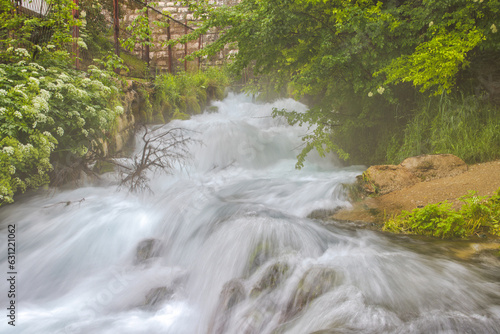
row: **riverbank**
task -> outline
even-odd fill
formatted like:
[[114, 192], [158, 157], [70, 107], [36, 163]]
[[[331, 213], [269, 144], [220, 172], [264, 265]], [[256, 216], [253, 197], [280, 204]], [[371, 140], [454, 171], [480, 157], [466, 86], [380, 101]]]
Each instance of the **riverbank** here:
[[459, 198], [465, 195], [471, 190], [477, 191], [479, 196], [491, 196], [500, 186], [500, 160], [489, 162], [481, 163], [468, 166], [467, 171], [460, 174], [422, 182], [375, 197], [368, 197], [353, 203], [352, 208], [341, 209], [334, 214], [331, 219], [339, 221], [352, 222], [372, 228], [377, 229], [381, 229], [384, 219], [398, 214], [404, 210], [409, 211], [430, 204], [446, 201], [453, 203], [454, 207], [457, 208], [461, 205]]

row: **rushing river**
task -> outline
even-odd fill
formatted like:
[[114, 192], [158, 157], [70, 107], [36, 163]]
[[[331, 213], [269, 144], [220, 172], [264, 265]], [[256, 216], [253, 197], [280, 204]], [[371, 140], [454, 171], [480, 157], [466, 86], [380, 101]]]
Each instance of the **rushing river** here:
[[[282, 100], [272, 104], [255, 104], [243, 95], [231, 95], [223, 101], [215, 103], [220, 112], [203, 114], [186, 121], [173, 121], [170, 126], [192, 130], [191, 136], [199, 140], [190, 145], [191, 158], [171, 175], [151, 175], [151, 194], [133, 195], [111, 184], [85, 187], [26, 198], [0, 211], [0, 239], [6, 245], [8, 224], [16, 224], [16, 327], [9, 326], [6, 278], [2, 279], [1, 292], [2, 310], [0, 333], [107, 333], [111, 334], [144, 333], [192, 334], [197, 333], [298, 333], [500, 333], [500, 285], [498, 279], [473, 266], [419, 250], [417, 243], [412, 248], [374, 232], [332, 226], [327, 229], [317, 221], [307, 218], [314, 210], [348, 206], [342, 184], [353, 182], [361, 167], [340, 168], [333, 158], [321, 159], [312, 155], [300, 172], [293, 168], [306, 128], [290, 127], [283, 120], [270, 118], [272, 107], [305, 110], [304, 106], [291, 100]], [[0, 267], [6, 274], [8, 267], [5, 246], [0, 255]]]

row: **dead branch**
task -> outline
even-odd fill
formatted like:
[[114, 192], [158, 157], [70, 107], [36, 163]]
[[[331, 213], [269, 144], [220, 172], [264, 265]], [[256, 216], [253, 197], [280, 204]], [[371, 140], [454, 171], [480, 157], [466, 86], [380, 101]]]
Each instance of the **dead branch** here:
[[142, 137], [143, 146], [140, 153], [134, 156], [130, 167], [114, 162], [113, 163], [120, 167], [121, 180], [120, 187], [126, 186], [131, 192], [146, 191], [152, 192], [149, 186], [149, 180], [148, 173], [151, 172], [154, 174], [158, 173], [171, 174], [177, 164], [184, 162], [190, 155], [188, 149], [188, 144], [194, 141], [192, 138], [186, 136], [187, 129], [181, 128], [173, 128], [159, 132], [165, 125], [154, 128], [149, 128], [143, 125], [144, 133]]

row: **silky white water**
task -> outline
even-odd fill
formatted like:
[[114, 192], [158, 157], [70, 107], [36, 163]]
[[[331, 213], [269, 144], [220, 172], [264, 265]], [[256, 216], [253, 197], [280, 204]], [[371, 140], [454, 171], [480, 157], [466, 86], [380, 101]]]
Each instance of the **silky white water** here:
[[[282, 100], [272, 104], [255, 104], [244, 95], [231, 95], [223, 101], [215, 103], [220, 112], [198, 115], [187, 121], [174, 121], [169, 126], [190, 129], [190, 136], [199, 140], [190, 146], [191, 158], [170, 175], [151, 175], [152, 194], [130, 194], [114, 185], [81, 187], [75, 190], [32, 196], [0, 210], [0, 241], [6, 245], [8, 224], [16, 224], [16, 327], [7, 325], [7, 286], [4, 278], [0, 291], [3, 312], [0, 333], [170, 333], [174, 334], [215, 333], [500, 333], [500, 285], [495, 275], [488, 276], [477, 268], [439, 256], [411, 251], [399, 242], [370, 231], [346, 229], [338, 226], [327, 228], [306, 217], [315, 210], [349, 206], [341, 184], [352, 182], [363, 169], [359, 167], [340, 168], [334, 159], [311, 156], [302, 170], [293, 168], [307, 127], [289, 127], [283, 120], [270, 118], [272, 107], [303, 111], [306, 107], [291, 100]], [[5, 246], [0, 255], [0, 269], [8, 272]], [[151, 249], [141, 258], [141, 245], [149, 244]]]

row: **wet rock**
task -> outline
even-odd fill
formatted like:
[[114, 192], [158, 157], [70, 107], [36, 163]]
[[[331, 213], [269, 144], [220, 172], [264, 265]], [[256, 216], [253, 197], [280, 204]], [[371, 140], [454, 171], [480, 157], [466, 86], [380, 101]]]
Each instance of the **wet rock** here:
[[250, 255], [248, 271], [249, 275], [253, 274], [257, 269], [270, 259], [272, 255], [272, 251], [270, 243], [267, 241], [262, 241], [255, 247], [254, 251]]
[[153, 308], [157, 306], [167, 300], [171, 299], [174, 294], [174, 290], [170, 288], [166, 287], [158, 287], [150, 290], [146, 296], [144, 304], [144, 306], [151, 308]]
[[228, 322], [231, 317], [233, 307], [245, 299], [246, 296], [244, 287], [240, 280], [234, 279], [229, 281], [224, 285], [220, 294], [219, 299], [215, 313], [209, 326], [208, 333], [224, 333]]
[[298, 285], [295, 293], [287, 304], [284, 316], [282, 320], [286, 321], [292, 318], [310, 304], [315, 299], [333, 288], [340, 283], [341, 277], [333, 269], [329, 268], [316, 267], [308, 270], [303, 276]]
[[250, 295], [254, 297], [258, 295], [263, 291], [269, 289], [273, 289], [279, 285], [283, 280], [286, 276], [289, 270], [288, 264], [280, 262], [277, 262], [268, 267], [264, 272], [260, 279], [252, 289]]
[[161, 251], [162, 245], [161, 241], [152, 238], [150, 239], [145, 239], [139, 243], [136, 249], [136, 255], [135, 259], [134, 264], [140, 264], [151, 258], [159, 256]]
[[308, 217], [306, 218], [313, 219], [320, 219], [320, 220], [329, 218], [337, 212], [342, 207], [337, 207], [333, 209], [320, 209], [314, 210], [306, 216]]
[[467, 165], [463, 160], [456, 156], [451, 154], [441, 154], [437, 155], [422, 155], [405, 159], [400, 165], [419, 178], [424, 181], [458, 175], [467, 171]]

